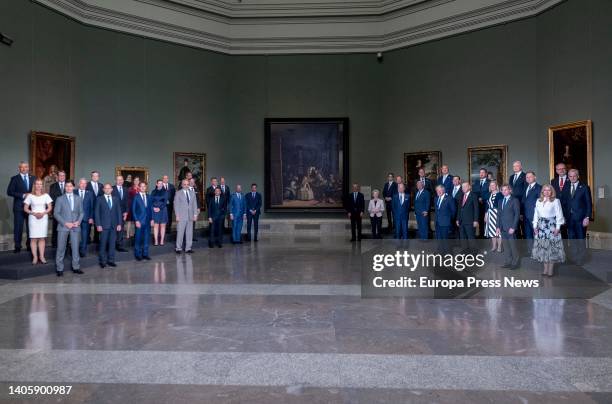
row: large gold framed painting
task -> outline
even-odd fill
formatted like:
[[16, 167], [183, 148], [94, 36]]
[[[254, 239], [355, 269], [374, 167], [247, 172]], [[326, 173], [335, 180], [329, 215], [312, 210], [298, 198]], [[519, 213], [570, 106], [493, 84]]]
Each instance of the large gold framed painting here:
[[204, 201], [203, 197], [206, 172], [206, 154], [202, 153], [184, 152], [173, 152], [174, 182], [177, 189], [180, 189], [182, 180], [188, 176], [188, 172], [194, 178], [199, 201]]
[[45, 132], [32, 131], [30, 134], [30, 172], [38, 178], [43, 180], [45, 191], [49, 192], [50, 185], [57, 181], [57, 173], [62, 170], [65, 171], [68, 179], [73, 179], [75, 172], [75, 138], [73, 137]]
[[425, 176], [431, 180], [433, 184], [435, 184], [439, 175], [442, 162], [441, 153], [440, 151], [422, 151], [420, 152], [416, 152], [404, 153], [404, 173], [405, 183], [408, 184], [408, 190], [412, 189], [415, 184], [418, 177], [418, 172], [421, 167], [425, 170]]
[[479, 170], [482, 168], [486, 169], [499, 184], [503, 184], [506, 180], [507, 160], [507, 155], [508, 145], [489, 145], [487, 146], [468, 147], [468, 172], [470, 183], [479, 178]]
[[[129, 187], [132, 185], [135, 178], [138, 177], [140, 181], [144, 181], [149, 183], [149, 170], [147, 167], [131, 166], [117, 166], [115, 170], [116, 176], [122, 175], [125, 181], [125, 185]], [[151, 190], [154, 185], [149, 184], [147, 189]]]

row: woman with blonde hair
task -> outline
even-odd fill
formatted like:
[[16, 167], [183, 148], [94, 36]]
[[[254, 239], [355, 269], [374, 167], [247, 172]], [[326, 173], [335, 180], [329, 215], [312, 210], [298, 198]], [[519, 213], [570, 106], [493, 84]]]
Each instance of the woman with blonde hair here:
[[544, 264], [544, 270], [542, 275], [552, 277], [555, 262], [565, 262], [565, 254], [563, 244], [560, 233], [560, 228], [565, 222], [560, 201], [556, 197], [554, 188], [551, 185], [547, 184], [542, 187], [540, 196], [536, 203], [534, 212], [533, 225], [535, 238], [532, 253], [532, 258]]
[[502, 239], [497, 233], [497, 227], [498, 203], [503, 197], [498, 187], [497, 181], [494, 180], [489, 183], [489, 190], [490, 194], [489, 197], [485, 203], [486, 208], [485, 217], [485, 237], [491, 239], [491, 251], [501, 252], [502, 246]]
[[39, 261], [43, 264], [47, 262], [44, 256], [46, 241], [48, 234], [48, 216], [52, 209], [52, 199], [48, 194], [44, 192], [44, 185], [43, 180], [37, 179], [34, 184], [31, 194], [28, 194], [24, 201], [24, 210], [28, 215], [29, 234], [31, 251], [33, 258], [32, 264], [36, 265]]

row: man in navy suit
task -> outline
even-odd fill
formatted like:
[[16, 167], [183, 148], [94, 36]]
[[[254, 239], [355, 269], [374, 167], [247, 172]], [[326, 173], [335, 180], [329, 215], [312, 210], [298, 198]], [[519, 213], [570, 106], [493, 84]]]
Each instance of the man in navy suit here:
[[461, 177], [459, 176], [454, 176], [452, 182], [453, 186], [451, 192], [447, 195], [451, 196], [455, 204], [455, 213], [451, 224], [450, 233], [452, 237], [456, 239], [460, 238], [459, 229], [456, 223], [456, 219], [458, 208], [462, 202], [463, 195]]
[[442, 253], [445, 253], [449, 250], [447, 238], [448, 239], [451, 226], [455, 219], [456, 213], [456, 206], [455, 202], [451, 196], [447, 194], [444, 186], [441, 184], [436, 187], [437, 196], [434, 203], [435, 209], [435, 231], [436, 239], [441, 240], [439, 248]]
[[397, 184], [394, 180], [394, 176], [393, 173], [388, 173], [387, 177], [387, 181], [383, 188], [383, 196], [385, 203], [385, 207], [387, 218], [388, 225], [387, 228], [388, 232], [391, 232], [393, 225], [392, 202], [393, 197], [397, 192]]
[[[87, 187], [86, 189], [92, 192], [93, 196], [94, 204], [94, 209], [99, 196], [103, 194], [103, 184], [100, 183], [99, 178], [100, 180], [100, 175], [98, 171], [91, 171], [91, 179], [87, 183]], [[99, 243], [99, 234], [94, 228], [94, 232], [93, 243]]]
[[150, 195], [147, 194], [147, 183], [143, 180], [139, 185], [139, 192], [134, 196], [132, 204], [132, 218], [135, 224], [135, 239], [134, 252], [136, 260], [140, 261], [143, 259], [150, 260], [149, 253], [149, 247], [151, 236], [151, 227], [153, 226], [152, 213], [152, 203]]
[[261, 211], [262, 202], [262, 198], [261, 194], [257, 190], [257, 184], [253, 183], [251, 186], [251, 191], [245, 195], [246, 202], [247, 216], [247, 240], [250, 241], [251, 239], [251, 224], [253, 224], [253, 241], [256, 242], [258, 241], [258, 224], [259, 218]]
[[121, 230], [117, 231], [115, 247], [117, 251], [122, 252], [128, 251], [124, 248], [124, 231], [123, 229], [124, 223], [127, 217], [128, 207], [128, 202], [127, 202], [129, 190], [124, 186], [124, 177], [120, 175], [116, 177], [116, 184], [112, 188], [112, 196], [116, 198], [119, 202], [121, 213]]
[[520, 201], [512, 196], [513, 191], [511, 185], [504, 184], [501, 191], [504, 197], [499, 202], [497, 222], [497, 235], [501, 236], [504, 253], [505, 263], [500, 267], [511, 269], [518, 269], [520, 262], [520, 258], [518, 251], [516, 240], [516, 233], [519, 225], [520, 217]]
[[408, 223], [410, 208], [410, 195], [405, 192], [405, 185], [401, 182], [398, 186], [398, 193], [393, 198], [392, 207], [395, 225], [395, 239], [408, 239]]
[[462, 185], [463, 197], [457, 209], [457, 218], [456, 222], [459, 229], [459, 233], [463, 250], [475, 250], [475, 229], [478, 225], [479, 209], [477, 196], [471, 191], [471, 184], [466, 180]]
[[[426, 176], [426, 173], [424, 168], [419, 168], [418, 172], [418, 176], [416, 182], [421, 182], [424, 186], [424, 190], [427, 190], [430, 194], [431, 195], [434, 191], [434, 187], [431, 179]], [[415, 184], [415, 194], [417, 190], [416, 187], [416, 183]]]
[[526, 174], [526, 185], [525, 192], [522, 199], [521, 206], [521, 216], [522, 214], [524, 233], [525, 237], [528, 241], [528, 254], [531, 255], [531, 251], [533, 247], [534, 232], [533, 225], [533, 220], [536, 202], [540, 196], [541, 190], [541, 185], [536, 182], [536, 177], [535, 172], [529, 170]]
[[431, 194], [425, 187], [424, 183], [420, 181], [417, 181], [417, 188], [414, 201], [414, 209], [418, 232], [418, 237], [422, 240], [428, 239], [430, 226], [429, 213], [431, 202]]
[[166, 205], [167, 209], [168, 218], [168, 222], [166, 228], [167, 233], [171, 232], [172, 219], [174, 211], [174, 199], [176, 192], [176, 187], [171, 183], [169, 183], [169, 176], [165, 174], [162, 178], [162, 187], [166, 190], [168, 198]]
[[97, 232], [100, 233], [99, 256], [99, 264], [101, 268], [105, 268], [106, 266], [115, 267], [115, 254], [117, 233], [121, 231], [123, 220], [120, 200], [112, 195], [113, 188], [109, 182], [103, 186], [103, 193], [99, 198], [95, 206], [95, 210], [94, 219]]
[[591, 192], [589, 186], [579, 181], [579, 171], [575, 169], [570, 169], [568, 175], [570, 182], [570, 196], [568, 204], [569, 215], [566, 219], [568, 226], [568, 236], [570, 240], [571, 254], [570, 254], [572, 261], [578, 265], [582, 265], [585, 259], [586, 251], [585, 239], [587, 230], [592, 212], [592, 203]]
[[355, 182], [352, 186], [352, 192], [347, 196], [345, 205], [348, 217], [350, 219], [351, 227], [351, 242], [356, 241], [361, 241], [362, 235], [362, 219], [365, 206], [365, 200], [364, 196], [360, 191], [360, 186]]
[[223, 225], [226, 213], [226, 204], [220, 187], [215, 188], [215, 193], [211, 200], [208, 208], [209, 224], [210, 228], [209, 247], [213, 248], [215, 244], [220, 248], [222, 247], [223, 233]]
[[445, 193], [450, 195], [451, 192], [453, 188], [453, 176], [449, 173], [449, 169], [448, 165], [444, 164], [441, 168], [441, 174], [438, 178], [437, 181], [437, 185], [441, 185], [444, 187]]
[[[220, 177], [219, 180], [219, 187], [221, 190], [221, 195], [223, 198], [225, 202], [225, 209], [227, 217], [227, 226], [229, 227], [230, 223], [229, 214], [229, 205], [231, 197], [231, 192], [229, 186], [230, 185], [226, 185], [226, 182], [224, 177]], [[226, 224], [225, 220], [224, 220], [222, 228], [224, 229], [226, 228]]]
[[218, 181], [216, 177], [211, 177], [210, 182], [211, 180], [211, 185], [206, 189], [205, 196], [205, 201], [207, 206], [208, 206], [215, 195], [215, 190], [218, 186]]
[[475, 180], [472, 185], [472, 191], [478, 200], [479, 210], [478, 224], [479, 222], [479, 238], [483, 239], [484, 237], [485, 222], [484, 218], [485, 214], [487, 201], [490, 195], [489, 189], [490, 181], [488, 178], [488, 170], [484, 168], [480, 168], [479, 173], [479, 178]]
[[[25, 223], [26, 235], [29, 234], [28, 223], [28, 217], [24, 210], [24, 201], [28, 194], [32, 192], [32, 188], [36, 178], [29, 174], [29, 164], [22, 161], [19, 165], [19, 173], [11, 178], [7, 188], [7, 195], [13, 198], [14, 234], [14, 253], [20, 253], [22, 246], [22, 237]], [[27, 240], [27, 248], [29, 251], [30, 240], [28, 235]]]
[[513, 164], [513, 174], [509, 178], [508, 182], [511, 186], [511, 190], [513, 195], [521, 202], [523, 197], [526, 185], [526, 174], [522, 170], [522, 163], [519, 161], [515, 161]]
[[83, 216], [80, 226], [81, 228], [81, 233], [79, 249], [79, 253], [80, 257], [85, 257], [89, 240], [90, 242], [89, 236], [91, 227], [94, 223], [94, 197], [92, 192], [87, 190], [87, 181], [84, 177], [79, 180], [79, 188], [73, 192], [80, 196], [82, 202]]
[[[556, 196], [560, 201], [564, 217], [568, 219], [569, 215], [570, 185], [569, 187], [570, 182], [567, 173], [567, 168], [565, 163], [559, 163], [555, 165], [556, 177], [550, 181], [555, 191]], [[561, 226], [561, 234], [563, 239], [568, 239], [568, 229], [567, 222]]]

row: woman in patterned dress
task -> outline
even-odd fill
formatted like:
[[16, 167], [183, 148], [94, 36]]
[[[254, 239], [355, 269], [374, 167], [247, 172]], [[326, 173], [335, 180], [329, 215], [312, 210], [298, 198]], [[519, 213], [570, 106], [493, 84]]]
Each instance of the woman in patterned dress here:
[[550, 185], [546, 183], [542, 188], [540, 197], [536, 203], [533, 220], [534, 234], [535, 236], [532, 254], [533, 259], [543, 263], [544, 269], [542, 275], [552, 277], [554, 273], [554, 266], [555, 262], [565, 262], [565, 256], [563, 244], [560, 233], [560, 228], [565, 222], [560, 201], [556, 197], [554, 188]]
[[491, 251], [496, 251], [501, 252], [502, 244], [501, 237], [497, 235], [497, 224], [498, 202], [503, 196], [499, 191], [497, 182], [494, 180], [490, 182], [489, 189], [490, 195], [485, 206], [486, 211], [485, 214], [485, 237], [491, 239]]

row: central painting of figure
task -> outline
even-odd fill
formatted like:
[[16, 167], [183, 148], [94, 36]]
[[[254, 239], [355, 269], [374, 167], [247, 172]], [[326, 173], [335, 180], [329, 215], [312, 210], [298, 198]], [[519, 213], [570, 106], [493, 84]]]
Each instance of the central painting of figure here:
[[343, 210], [343, 196], [348, 190], [348, 118], [272, 119], [265, 119], [265, 181], [265, 211], [317, 212], [326, 211], [331, 212]]

